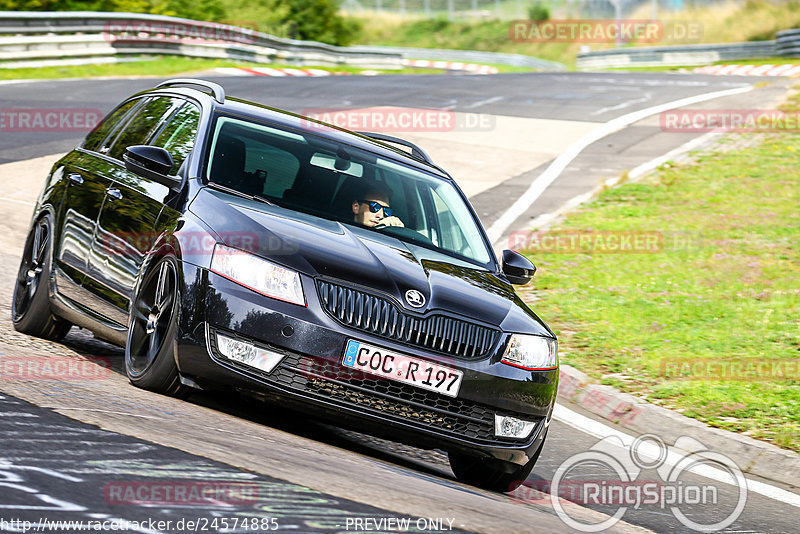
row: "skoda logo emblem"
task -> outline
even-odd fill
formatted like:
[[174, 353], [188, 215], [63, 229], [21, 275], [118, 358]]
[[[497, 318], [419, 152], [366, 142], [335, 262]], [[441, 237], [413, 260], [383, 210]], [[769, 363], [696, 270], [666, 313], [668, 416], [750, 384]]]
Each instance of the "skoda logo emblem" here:
[[405, 298], [408, 304], [413, 307], [417, 308], [421, 307], [425, 305], [425, 296], [420, 292], [414, 289], [411, 289], [405, 292]]

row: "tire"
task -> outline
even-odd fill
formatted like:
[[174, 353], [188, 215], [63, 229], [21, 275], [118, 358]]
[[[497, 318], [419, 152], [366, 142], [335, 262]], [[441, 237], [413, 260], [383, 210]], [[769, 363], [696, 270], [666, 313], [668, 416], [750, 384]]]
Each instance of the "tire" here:
[[448, 453], [450, 466], [457, 479], [461, 482], [479, 487], [490, 491], [503, 492], [511, 492], [521, 485], [530, 474], [544, 446], [543, 442], [535, 455], [524, 466], [491, 458], [473, 456], [452, 452]]
[[189, 389], [181, 383], [175, 359], [177, 331], [180, 305], [177, 262], [173, 256], [167, 255], [158, 260], [147, 272], [132, 305], [127, 340], [125, 350], [125, 365], [126, 373], [131, 383], [140, 388], [172, 396], [182, 397], [188, 393]]
[[34, 224], [27, 238], [16, 281], [12, 301], [12, 321], [16, 331], [55, 341], [61, 340], [71, 328], [71, 324], [53, 315], [50, 308], [49, 287], [52, 258], [52, 225], [50, 215], [45, 215]]

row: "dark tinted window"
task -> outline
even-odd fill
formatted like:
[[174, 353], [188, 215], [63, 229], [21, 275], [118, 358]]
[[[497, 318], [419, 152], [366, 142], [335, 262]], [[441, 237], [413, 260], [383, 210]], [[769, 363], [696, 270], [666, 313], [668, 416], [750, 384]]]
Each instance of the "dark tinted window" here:
[[[250, 194], [281, 198], [284, 194], [295, 182], [300, 166], [298, 155], [289, 150], [292, 144], [287, 145], [281, 138], [282, 132], [271, 128], [257, 129], [243, 127], [234, 121], [222, 127], [214, 142], [212, 160], [209, 176], [212, 181]], [[321, 195], [325, 193], [321, 188], [317, 193]]]
[[117, 126], [134, 105], [140, 102], [140, 99], [135, 99], [124, 103], [106, 116], [104, 120], [99, 123], [87, 136], [82, 147], [88, 150], [97, 151], [101, 150], [103, 146], [102, 144], [115, 127]]
[[159, 97], [149, 100], [121, 130], [108, 152], [109, 156], [121, 160], [125, 150], [128, 146], [145, 144], [152, 134], [156, 131], [171, 112], [185, 102], [180, 99], [168, 97]]
[[[452, 182], [394, 160], [308, 132], [287, 131], [276, 126], [221, 115], [215, 123], [207, 174], [209, 181], [249, 194], [265, 196], [280, 208], [297, 211], [386, 233], [410, 243], [442, 252], [457, 259], [488, 266], [492, 260], [491, 252], [467, 203]], [[377, 191], [383, 194], [397, 217], [403, 223], [402, 227], [367, 226], [357, 222], [353, 210], [354, 200], [363, 205], [364, 194]]]
[[170, 173], [174, 175], [193, 148], [200, 118], [200, 110], [195, 104], [185, 103], [170, 119], [165, 127], [150, 144], [165, 148], [173, 156], [173, 166]]

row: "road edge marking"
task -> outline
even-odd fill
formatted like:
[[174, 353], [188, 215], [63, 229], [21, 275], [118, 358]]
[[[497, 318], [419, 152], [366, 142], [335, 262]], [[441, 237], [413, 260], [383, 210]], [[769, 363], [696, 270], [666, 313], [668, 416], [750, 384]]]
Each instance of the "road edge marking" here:
[[745, 93], [755, 89], [751, 84], [746, 86], [687, 97], [623, 115], [605, 123], [591, 132], [583, 136], [571, 145], [560, 155], [534, 180], [526, 191], [486, 230], [491, 244], [496, 245], [520, 214], [526, 212], [541, 195], [561, 174], [572, 161], [588, 146], [606, 136], [643, 119], [662, 112], [722, 97]]

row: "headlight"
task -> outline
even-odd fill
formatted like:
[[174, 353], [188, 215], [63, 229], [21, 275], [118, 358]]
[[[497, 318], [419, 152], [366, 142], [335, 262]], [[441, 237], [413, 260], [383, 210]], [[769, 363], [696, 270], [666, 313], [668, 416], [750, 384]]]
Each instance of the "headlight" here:
[[297, 272], [282, 267], [253, 255], [240, 250], [217, 244], [214, 250], [210, 270], [218, 274], [266, 296], [288, 302], [304, 306], [306, 305], [299, 275]]
[[554, 369], [558, 367], [558, 361], [557, 340], [550, 338], [532, 335], [513, 334], [510, 339], [501, 361], [507, 364], [529, 370], [535, 370]]

